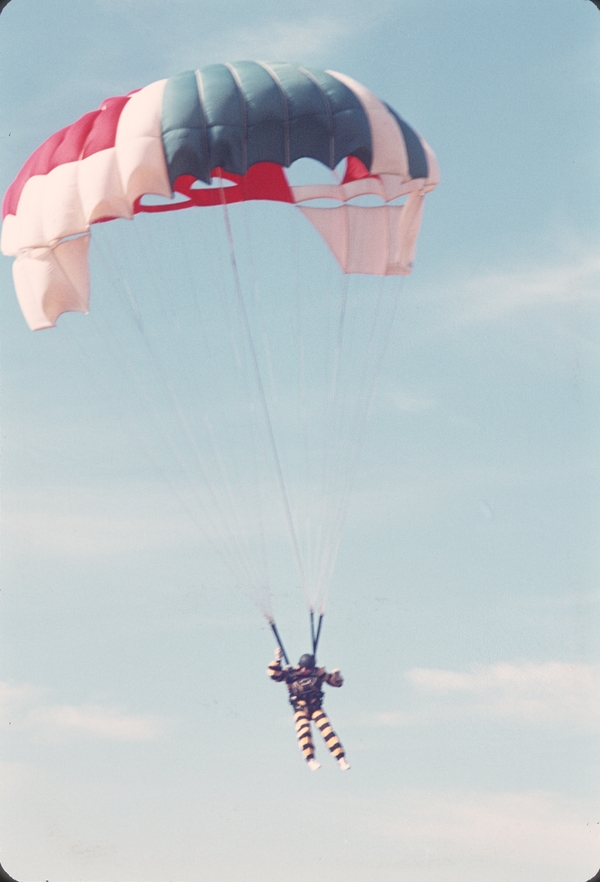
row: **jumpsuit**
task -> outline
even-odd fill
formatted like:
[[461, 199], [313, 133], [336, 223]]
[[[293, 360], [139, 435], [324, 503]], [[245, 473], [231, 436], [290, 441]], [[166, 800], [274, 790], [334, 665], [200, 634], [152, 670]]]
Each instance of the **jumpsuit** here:
[[276, 682], [286, 682], [290, 697], [290, 703], [294, 709], [295, 724], [299, 746], [307, 762], [314, 759], [314, 747], [311, 730], [311, 721], [315, 722], [321, 733], [329, 750], [337, 760], [344, 758], [345, 752], [325, 713], [321, 707], [323, 699], [322, 682], [335, 687], [341, 687], [344, 681], [338, 672], [327, 673], [324, 668], [316, 668], [309, 673], [298, 665], [291, 667], [282, 668], [280, 660], [276, 659], [268, 666], [268, 674]]

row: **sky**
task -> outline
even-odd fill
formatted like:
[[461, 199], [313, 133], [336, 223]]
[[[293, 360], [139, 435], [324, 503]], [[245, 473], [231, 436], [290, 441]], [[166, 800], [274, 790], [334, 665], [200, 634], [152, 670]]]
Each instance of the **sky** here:
[[[1, 481], [0, 864], [17, 881], [261, 882], [275, 876], [288, 882], [438, 882], [553, 882], [590, 879], [600, 866], [599, 486], [600, 275], [598, 193], [600, 13], [589, 0], [482, 3], [471, 0], [271, 2], [11, 0], [0, 16], [0, 190], [5, 191], [30, 153], [47, 137], [102, 102], [181, 71], [239, 59], [284, 60], [347, 73], [388, 102], [429, 142], [438, 157], [442, 182], [427, 198], [414, 272], [403, 280], [348, 279], [352, 365], [361, 377], [365, 322], [378, 295], [395, 308], [394, 322], [384, 320], [374, 393], [363, 379], [361, 412], [370, 412], [337, 556], [319, 650], [320, 664], [343, 671], [344, 687], [327, 693], [325, 705], [353, 768], [342, 774], [315, 733], [319, 772], [309, 772], [298, 750], [285, 690], [265, 676], [275, 642], [253, 594], [210, 541], [212, 517], [194, 459], [194, 445], [214, 423], [218, 452], [233, 463], [237, 523], [228, 534], [261, 554], [262, 538], [268, 547], [273, 609], [291, 659], [308, 650], [308, 616], [291, 560], [276, 485], [244, 433], [248, 356], [227, 354], [214, 303], [233, 292], [225, 228], [213, 215], [98, 225], [92, 236], [91, 315], [64, 315], [52, 331], [29, 332], [14, 297], [10, 257], [0, 258]], [[308, 315], [319, 316], [346, 285], [311, 232], [278, 208], [255, 206], [230, 214], [236, 253], [248, 302], [260, 303], [272, 340], [261, 354], [263, 375], [285, 377], [290, 324], [271, 305], [278, 294], [300, 291]], [[295, 463], [298, 434], [285, 381], [273, 403], [282, 451]], [[317, 365], [328, 356], [329, 313], [301, 342]], [[295, 513], [309, 484], [297, 470], [289, 479]], [[187, 321], [193, 303], [209, 310], [199, 322]], [[320, 425], [314, 447], [331, 440]]]

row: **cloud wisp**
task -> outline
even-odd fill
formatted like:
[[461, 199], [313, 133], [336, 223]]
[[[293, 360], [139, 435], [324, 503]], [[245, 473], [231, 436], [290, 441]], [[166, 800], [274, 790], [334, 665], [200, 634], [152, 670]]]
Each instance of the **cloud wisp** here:
[[582, 867], [594, 865], [600, 834], [591, 800], [571, 798], [550, 791], [532, 790], [520, 792], [440, 791], [405, 789], [382, 796], [361, 813], [361, 817], [368, 818], [373, 837], [393, 841], [406, 866], [419, 863], [426, 853], [432, 866], [453, 867], [457, 875], [449, 874], [451, 879], [465, 878], [460, 869], [472, 868], [475, 861], [481, 868], [481, 879], [523, 878], [523, 868], [540, 866], [573, 868], [575, 854]]
[[90, 704], [79, 706], [67, 705], [44, 706], [33, 709], [27, 716], [28, 725], [37, 727], [40, 733], [55, 739], [70, 736], [85, 736], [124, 742], [152, 742], [158, 739], [164, 730], [164, 723], [156, 717], [145, 715], [134, 715], [126, 712], [119, 708]]
[[41, 701], [42, 691], [28, 684], [15, 685], [0, 681], [0, 713], [10, 724], [12, 729], [27, 732], [41, 740], [61, 741], [73, 738], [94, 738], [122, 742], [155, 742], [167, 731], [167, 721], [154, 715], [132, 714], [122, 708], [91, 703], [78, 705], [58, 704], [48, 704]]
[[581, 731], [598, 731], [600, 727], [600, 665], [577, 663], [551, 662], [540, 664], [524, 662], [498, 664], [467, 672], [418, 668], [410, 669], [405, 676], [421, 705], [418, 710], [398, 713], [393, 712], [378, 714], [375, 721], [381, 725], [400, 727], [431, 720], [464, 718], [504, 720], [525, 725], [562, 724]]
[[262, 56], [267, 51], [270, 58], [292, 60], [318, 59], [329, 51], [329, 47], [352, 36], [354, 28], [347, 20], [321, 15], [314, 15], [309, 17], [285, 21], [276, 21], [261, 25], [240, 28], [227, 36], [221, 54], [223, 58], [226, 48], [231, 52], [231, 46], [235, 47], [240, 57], [249, 57]]
[[213, 63], [257, 58], [265, 61], [280, 60], [297, 63], [327, 66], [327, 59], [341, 46], [347, 46], [353, 39], [364, 36], [365, 32], [380, 22], [381, 17], [386, 15], [389, 4], [378, 0], [381, 10], [381, 16], [373, 16], [371, 7], [368, 12], [358, 5], [350, 11], [347, 7], [341, 11], [334, 3], [314, 4], [315, 10], [306, 9], [300, 17], [294, 7], [278, 7], [260, 19], [246, 15], [247, 7], [241, 7], [236, 26], [231, 28], [230, 19], [226, 19], [227, 27], [219, 27], [219, 23], [212, 29], [209, 42], [199, 45], [197, 37], [189, 48], [178, 47], [176, 58], [170, 59], [171, 67], [179, 69], [186, 62], [194, 68]]
[[600, 284], [600, 260], [595, 254], [581, 255], [578, 259], [558, 265], [508, 272], [489, 273], [469, 280], [463, 291], [463, 321], [469, 322], [501, 320], [521, 311], [575, 303], [598, 303]]

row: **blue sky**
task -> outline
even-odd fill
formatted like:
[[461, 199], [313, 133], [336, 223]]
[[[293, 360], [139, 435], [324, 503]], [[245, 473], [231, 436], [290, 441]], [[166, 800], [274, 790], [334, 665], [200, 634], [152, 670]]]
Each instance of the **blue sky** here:
[[[0, 16], [0, 184], [3, 192], [39, 142], [110, 97], [189, 68], [240, 58], [279, 59], [344, 71], [390, 103], [428, 140], [439, 159], [442, 180], [427, 200], [414, 273], [385, 291], [398, 301], [334, 574], [321, 647], [321, 663], [343, 669], [345, 688], [329, 692], [325, 703], [353, 768], [342, 776], [317, 739], [320, 772], [309, 773], [298, 752], [285, 694], [264, 675], [274, 641], [257, 607], [206, 541], [186, 440], [172, 429], [189, 471], [181, 471], [163, 437], [175, 424], [165, 384], [156, 393], [144, 346], [128, 321], [123, 291], [144, 291], [148, 339], [160, 350], [192, 428], [202, 419], [195, 392], [218, 402], [221, 419], [229, 420], [234, 375], [215, 358], [193, 357], [194, 386], [177, 385], [195, 343], [192, 327], [173, 343], [176, 308], [157, 321], [165, 273], [178, 295], [227, 289], [225, 240], [206, 218], [191, 220], [186, 253], [216, 234], [192, 265], [179, 260], [182, 230], [136, 222], [94, 231], [91, 315], [63, 317], [55, 330], [33, 334], [26, 328], [13, 295], [10, 257], [0, 260], [0, 329], [2, 396], [1, 731], [0, 862], [17, 880], [263, 880], [357, 882], [364, 880], [531, 882], [590, 878], [600, 866], [598, 587], [598, 150], [600, 14], [588, 0], [491, 4], [471, 2], [272, 3], [111, 0], [82, 3], [12, 0]], [[264, 295], [300, 277], [311, 297], [340, 285], [322, 249], [299, 224], [267, 211], [237, 215], [231, 212], [245, 285], [256, 282], [243, 231], [250, 227]], [[281, 517], [267, 519], [277, 617], [291, 656], [306, 650], [307, 622], [301, 594], [287, 562]], [[149, 269], [146, 260], [162, 235], [173, 260]], [[242, 464], [248, 448], [233, 437], [223, 448]], [[242, 531], [253, 541], [254, 514], [242, 507]], [[247, 492], [265, 487], [268, 515], [269, 481], [258, 471]], [[353, 278], [351, 296], [382, 289]]]

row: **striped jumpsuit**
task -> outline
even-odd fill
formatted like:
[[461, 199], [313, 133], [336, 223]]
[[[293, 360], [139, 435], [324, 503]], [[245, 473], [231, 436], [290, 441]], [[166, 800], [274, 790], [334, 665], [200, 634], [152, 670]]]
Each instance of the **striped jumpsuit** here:
[[[316, 668], [310, 673], [298, 665], [282, 668], [280, 660], [276, 659], [268, 666], [268, 674], [276, 682], [285, 682], [290, 694], [290, 701], [295, 713], [295, 723], [299, 746], [307, 762], [314, 759], [314, 747], [311, 730], [311, 720], [317, 725], [330, 751], [337, 760], [344, 758], [345, 752], [325, 713], [321, 708], [323, 697], [322, 687], [323, 681], [334, 687], [342, 687], [343, 680], [339, 672], [327, 673], [324, 668]], [[299, 694], [295, 683], [308, 681], [312, 680], [313, 689], [305, 695]]]

